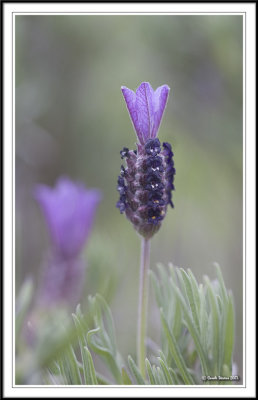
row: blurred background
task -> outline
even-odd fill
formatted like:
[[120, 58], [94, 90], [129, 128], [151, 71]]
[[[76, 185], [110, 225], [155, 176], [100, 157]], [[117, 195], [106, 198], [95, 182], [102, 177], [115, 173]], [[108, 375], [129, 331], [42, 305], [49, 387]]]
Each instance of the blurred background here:
[[[169, 209], [161, 229], [152, 239], [151, 266], [154, 271], [157, 261], [191, 269], [200, 283], [205, 273], [213, 280], [215, 276], [213, 261], [220, 264], [227, 287], [233, 291], [236, 313], [235, 361], [238, 366], [238, 372], [242, 377], [243, 229], [243, 196], [242, 75], [242, 17], [221, 15], [157, 16], [74, 16], [70, 15], [36, 16], [16, 15], [16, 57], [16, 136], [15, 140], [16, 160], [16, 289], [17, 293], [26, 277], [32, 277], [36, 289], [41, 275], [42, 260], [48, 248], [48, 237], [45, 222], [33, 195], [34, 185], [41, 182], [54, 187], [57, 178], [65, 175], [90, 187], [101, 188], [103, 199], [99, 207], [93, 232], [85, 250], [86, 277], [82, 308], [87, 311], [87, 297], [98, 292], [104, 295], [112, 308], [116, 329], [118, 346], [123, 356], [130, 354], [135, 357], [135, 345], [138, 295], [138, 275], [140, 255], [140, 239], [131, 225], [115, 206], [118, 196], [116, 185], [121, 163], [119, 151], [124, 147], [135, 149], [136, 137], [120, 89], [123, 85], [135, 90], [143, 80], [150, 82], [154, 89], [163, 84], [169, 85], [171, 89], [169, 100], [159, 133], [160, 140], [170, 142], [173, 146], [176, 171], [174, 199], [175, 209]], [[159, 343], [159, 324], [158, 313], [151, 290], [149, 309], [149, 336]]]

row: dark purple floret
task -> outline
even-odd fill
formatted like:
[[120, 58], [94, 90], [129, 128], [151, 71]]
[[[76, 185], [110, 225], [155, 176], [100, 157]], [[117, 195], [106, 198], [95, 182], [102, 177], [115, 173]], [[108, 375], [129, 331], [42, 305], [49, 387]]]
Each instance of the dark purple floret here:
[[162, 191], [151, 191], [149, 192], [148, 201], [148, 205], [155, 208], [159, 206], [162, 206], [166, 204], [166, 201], [164, 200]]
[[121, 170], [120, 171], [121, 177], [125, 177], [126, 175], [126, 171], [123, 165], [121, 165]]
[[125, 147], [120, 151], [121, 158], [124, 159], [122, 158], [126, 158], [130, 155], [128, 155], [129, 151], [129, 149]]
[[150, 156], [145, 160], [144, 165], [145, 169], [150, 168], [154, 170], [156, 170], [158, 168], [162, 167], [163, 160], [162, 159], [160, 156]]
[[164, 154], [166, 158], [167, 163], [170, 163], [172, 160], [173, 155], [174, 155], [172, 151], [172, 148], [170, 144], [166, 142], [164, 142], [163, 145], [164, 151], [163, 149], [164, 153]]
[[156, 156], [161, 151], [160, 142], [158, 138], [154, 139], [150, 139], [146, 142], [145, 147], [145, 151], [147, 155]]
[[[119, 201], [116, 203], [116, 207], [120, 209], [120, 213], [122, 213], [125, 211], [126, 205], [126, 196], [127, 186], [126, 188], [124, 177], [120, 176], [118, 176], [118, 181], [117, 189], [120, 195]], [[123, 165], [122, 167], [124, 168]], [[124, 170], [126, 173], [125, 169]]]
[[162, 179], [162, 177], [160, 173], [156, 171], [151, 171], [147, 173], [146, 182], [149, 183], [160, 183]]
[[154, 202], [161, 201], [163, 196], [163, 195], [162, 191], [149, 191], [148, 194], [148, 200]]
[[172, 188], [169, 192], [168, 190], [168, 204], [170, 204], [173, 209], [174, 207], [174, 205], [172, 201], [172, 197], [171, 190], [173, 190]]
[[160, 182], [156, 182], [152, 181], [152, 182], [146, 185], [145, 188], [147, 190], [152, 192], [155, 191], [159, 191], [163, 190], [165, 186], [164, 185], [164, 184]]
[[148, 222], [152, 224], [156, 225], [165, 217], [162, 214], [161, 208], [157, 207], [151, 207], [153, 208], [149, 208], [148, 213]]
[[120, 176], [118, 176], [118, 186], [125, 186], [124, 178]]
[[125, 201], [124, 201], [120, 199], [116, 204], [116, 207], [120, 209], [120, 213], [122, 214], [125, 210], [126, 206]]
[[173, 155], [174, 155], [170, 144], [165, 142], [163, 145], [164, 150], [163, 150], [165, 157], [167, 166], [166, 169], [167, 188], [166, 190], [167, 194], [168, 204], [170, 204], [173, 209], [174, 205], [172, 201], [172, 191], [175, 190], [174, 183], [174, 177], [176, 173], [176, 169], [174, 167]]

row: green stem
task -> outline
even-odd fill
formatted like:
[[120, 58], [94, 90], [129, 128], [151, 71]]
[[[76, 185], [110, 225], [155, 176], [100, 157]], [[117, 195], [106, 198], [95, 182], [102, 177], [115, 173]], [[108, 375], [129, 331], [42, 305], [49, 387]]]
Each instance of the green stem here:
[[141, 373], [145, 379], [145, 363], [146, 351], [145, 347], [146, 327], [147, 316], [148, 294], [148, 273], [150, 261], [150, 239], [142, 238], [141, 257], [140, 272], [139, 295], [138, 318], [137, 346], [138, 365]]

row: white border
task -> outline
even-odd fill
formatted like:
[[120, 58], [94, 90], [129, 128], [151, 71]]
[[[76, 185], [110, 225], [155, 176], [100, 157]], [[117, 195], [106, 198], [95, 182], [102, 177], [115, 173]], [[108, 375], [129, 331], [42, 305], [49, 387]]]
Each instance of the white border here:
[[164, 13], [166, 14], [171, 13], [189, 13], [187, 14], [196, 13], [243, 13], [249, 9], [255, 11], [254, 5], [243, 3], [195, 3], [191, 2], [187, 3], [128, 3], [78, 3], [74, 2], [66, 3], [53, 3], [16, 3], [12, 4], [6, 3], [5, 8], [11, 11], [9, 12], [26, 13], [56, 13], [60, 14], [65, 13], [88, 13], [117, 14], [129, 13], [133, 15], [140, 13], [153, 13], [157, 14]]
[[[4, 160], [4, 369], [4, 397], [76, 397], [103, 397], [189, 397], [189, 393], [194, 397], [255, 397], [255, 319], [252, 312], [255, 304], [255, 162], [255, 37], [255, 3], [184, 3], [166, 4], [138, 3], [134, 4], [112, 3], [7, 3], [3, 4], [4, 18]], [[246, 209], [246, 221], [243, 214], [243, 227], [246, 222], [246, 248], [244, 247], [244, 263], [248, 266], [243, 281], [244, 297], [246, 294], [246, 304], [243, 315], [247, 328], [244, 332], [244, 343], [246, 343], [246, 351], [244, 359], [243, 370], [246, 370], [245, 360], [247, 365], [246, 388], [240, 386], [230, 387], [200, 387], [195, 386], [190, 388], [180, 387], [167, 388], [151, 387], [116, 387], [78, 387], [75, 393], [75, 387], [54, 387], [38, 386], [12, 387], [12, 353], [14, 358], [13, 345], [14, 336], [10, 335], [13, 321], [12, 317], [14, 304], [12, 296], [14, 292], [12, 275], [14, 262], [14, 223], [15, 219], [14, 198], [14, 165], [13, 142], [14, 112], [12, 117], [12, 107], [14, 107], [14, 96], [12, 92], [15, 86], [12, 75], [12, 13], [44, 13], [88, 13], [102, 15], [109, 13], [119, 15], [126, 13], [133, 15], [140, 13], [162, 15], [187, 13], [218, 14], [229, 12], [239, 14], [246, 13], [246, 72], [244, 67], [244, 101], [244, 120], [243, 127], [246, 134], [243, 143], [244, 149], [248, 156], [242, 160], [246, 166], [246, 178], [243, 183], [244, 197], [244, 209]], [[248, 341], [246, 341], [246, 331], [248, 335]]]

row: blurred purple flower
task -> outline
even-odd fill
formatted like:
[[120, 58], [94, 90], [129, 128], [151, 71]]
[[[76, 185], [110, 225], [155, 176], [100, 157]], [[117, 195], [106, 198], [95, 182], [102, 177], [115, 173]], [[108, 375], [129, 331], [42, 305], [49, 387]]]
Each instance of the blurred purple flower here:
[[150, 84], [147, 82], [143, 82], [135, 92], [123, 86], [121, 88], [130, 116], [138, 138], [141, 145], [144, 145], [148, 139], [153, 139], [157, 137], [158, 131], [161, 121], [166, 105], [170, 89], [166, 84], [159, 87], [154, 91]]
[[53, 246], [56, 252], [66, 258], [70, 258], [78, 255], [86, 242], [91, 231], [95, 215], [96, 209], [101, 198], [99, 190], [93, 189], [87, 190], [82, 184], [73, 182], [66, 178], [60, 178], [54, 189], [44, 185], [37, 185], [36, 192], [36, 197], [44, 214], [50, 234]]
[[95, 189], [86, 189], [82, 183], [75, 183], [66, 178], [60, 178], [55, 188], [51, 188], [45, 185], [37, 185], [35, 192], [35, 196], [43, 212], [48, 228], [51, 240], [51, 249], [48, 259], [42, 284], [41, 297], [47, 299], [51, 302], [59, 300], [71, 301], [79, 296], [81, 287], [83, 280], [84, 266], [80, 256], [83, 247], [87, 241], [91, 231], [97, 207], [101, 199], [100, 191]]

